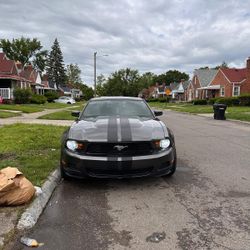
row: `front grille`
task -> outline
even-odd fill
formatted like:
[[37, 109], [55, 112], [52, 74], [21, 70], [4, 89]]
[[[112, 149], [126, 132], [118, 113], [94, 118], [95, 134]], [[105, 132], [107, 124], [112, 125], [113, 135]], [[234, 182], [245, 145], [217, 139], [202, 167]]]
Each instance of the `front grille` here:
[[140, 156], [145, 155], [152, 154], [154, 150], [151, 142], [136, 142], [124, 143], [120, 143], [116, 142], [118, 143], [90, 143], [88, 144], [85, 152], [87, 155], [98, 156]]
[[153, 167], [148, 167], [146, 168], [137, 169], [129, 168], [122, 168], [121, 170], [117, 169], [110, 169], [92, 168], [88, 168], [86, 169], [87, 173], [91, 176], [116, 176], [129, 175], [133, 175], [144, 176], [148, 175], [153, 171]]

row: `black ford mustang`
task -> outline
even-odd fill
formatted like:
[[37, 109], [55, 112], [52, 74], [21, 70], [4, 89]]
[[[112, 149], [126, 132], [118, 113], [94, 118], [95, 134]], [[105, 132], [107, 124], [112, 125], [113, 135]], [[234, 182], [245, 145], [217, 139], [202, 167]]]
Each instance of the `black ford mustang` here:
[[152, 111], [144, 100], [140, 98], [124, 97], [102, 97], [91, 99], [84, 108], [82, 112], [72, 112], [72, 115], [79, 117], [64, 134], [62, 138], [61, 157], [60, 163], [61, 167], [61, 173], [64, 178], [70, 177], [83, 178], [87, 177], [108, 178], [124, 178], [135, 177], [172, 175], [176, 169], [176, 151], [173, 133], [155, 116], [163, 115], [161, 111]]

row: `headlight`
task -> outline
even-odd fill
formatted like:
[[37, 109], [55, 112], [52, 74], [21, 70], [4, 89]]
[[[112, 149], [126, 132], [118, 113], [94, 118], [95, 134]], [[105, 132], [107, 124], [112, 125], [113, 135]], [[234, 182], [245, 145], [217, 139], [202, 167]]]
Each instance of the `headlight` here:
[[80, 150], [84, 150], [84, 145], [83, 143], [72, 140], [67, 140], [66, 145], [67, 148], [72, 151]]
[[160, 147], [164, 149], [168, 148], [169, 147], [171, 143], [169, 139], [164, 139], [160, 140]]
[[73, 151], [75, 151], [78, 147], [78, 145], [76, 141], [72, 140], [68, 140], [66, 143], [67, 148]]

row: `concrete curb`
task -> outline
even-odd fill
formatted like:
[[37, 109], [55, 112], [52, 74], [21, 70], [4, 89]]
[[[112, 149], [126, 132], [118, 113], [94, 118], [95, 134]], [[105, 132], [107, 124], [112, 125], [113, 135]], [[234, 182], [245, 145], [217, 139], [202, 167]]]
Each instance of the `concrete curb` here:
[[25, 211], [22, 215], [17, 225], [17, 229], [21, 230], [28, 229], [34, 226], [50, 198], [55, 188], [59, 182], [61, 177], [59, 168], [58, 170], [57, 168], [53, 173], [50, 174], [47, 181], [43, 184], [42, 189], [42, 194], [38, 195], [32, 203]]

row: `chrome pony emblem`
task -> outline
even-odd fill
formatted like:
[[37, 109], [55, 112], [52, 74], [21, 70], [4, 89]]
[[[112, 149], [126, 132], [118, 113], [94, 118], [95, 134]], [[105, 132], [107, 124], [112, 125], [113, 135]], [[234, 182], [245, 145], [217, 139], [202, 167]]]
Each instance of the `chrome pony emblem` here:
[[117, 149], [115, 150], [121, 151], [125, 149], [126, 148], [128, 148], [128, 146], [116, 145], [112, 148], [115, 149]]

